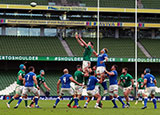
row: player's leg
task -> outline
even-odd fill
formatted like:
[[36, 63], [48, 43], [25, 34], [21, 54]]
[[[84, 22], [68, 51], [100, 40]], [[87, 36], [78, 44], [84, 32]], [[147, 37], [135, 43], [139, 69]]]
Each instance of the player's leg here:
[[18, 98], [20, 95], [19, 94], [15, 94], [9, 101], [9, 102], [6, 103], [8, 108], [10, 108], [10, 105], [14, 99]]
[[61, 87], [60, 95], [58, 96], [54, 105], [53, 108], [56, 108], [57, 105], [60, 101], [65, 92], [66, 91], [62, 88]]
[[122, 104], [122, 108], [125, 108], [125, 104], [122, 99], [121, 96], [118, 95], [118, 85], [115, 85], [114, 88], [113, 93], [115, 98], [116, 97]]
[[99, 106], [100, 100], [101, 102], [101, 97], [99, 93], [97, 93], [96, 95], [95, 93], [95, 98], [97, 98], [97, 99], [96, 103], [95, 108], [101, 109]]
[[130, 107], [129, 99], [129, 95], [131, 91], [131, 89], [127, 88], [127, 89], [124, 93], [124, 97], [125, 97], [127, 104], [126, 102], [127, 107]]
[[137, 93], [135, 105], [139, 103], [138, 102], [140, 95], [140, 91], [139, 89]]
[[32, 89], [30, 89], [33, 94], [35, 95], [35, 100], [34, 98], [35, 104], [35, 108], [40, 108], [38, 104], [39, 96], [39, 92], [37, 88], [33, 87], [30, 88]]
[[88, 98], [84, 105], [84, 108], [87, 108], [88, 103], [89, 103], [93, 96], [92, 93], [92, 91], [87, 91], [88, 97]]
[[143, 109], [147, 108], [147, 105], [148, 97], [151, 93], [151, 92], [150, 88], [146, 88], [143, 95], [144, 99], [144, 107], [140, 108]]
[[155, 96], [155, 88], [153, 87], [151, 92], [151, 96], [153, 104], [154, 104], [154, 108], [157, 109], [157, 102]]
[[[104, 95], [108, 94], [107, 93], [107, 80], [105, 78], [104, 81], [102, 82], [102, 86], [104, 90], [103, 96]], [[102, 73], [101, 76], [101, 77], [105, 77], [104, 76], [105, 73]]]
[[110, 85], [109, 88], [109, 97], [113, 104], [114, 105], [113, 108], [118, 108], [117, 104], [116, 103], [115, 98], [112, 96], [114, 96], [113, 91], [114, 89], [112, 85]]
[[[35, 102], [35, 96], [34, 96], [29, 106], [30, 107], [34, 107], [34, 105], [33, 105]], [[38, 94], [40, 97], [40, 90], [38, 90]]]

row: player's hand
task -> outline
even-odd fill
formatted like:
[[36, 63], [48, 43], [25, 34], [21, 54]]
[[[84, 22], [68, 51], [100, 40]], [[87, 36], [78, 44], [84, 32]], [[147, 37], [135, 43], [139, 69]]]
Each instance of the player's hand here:
[[50, 88], [48, 88], [47, 91], [50, 91]]
[[81, 35], [79, 33], [79, 37], [81, 40]]
[[41, 88], [37, 87], [38, 90], [41, 90], [39, 89]]
[[78, 34], [75, 35], [76, 39], [78, 39]]
[[79, 86], [83, 86], [83, 84], [79, 84]]
[[104, 61], [100, 61], [100, 64], [104, 63], [102, 62]]

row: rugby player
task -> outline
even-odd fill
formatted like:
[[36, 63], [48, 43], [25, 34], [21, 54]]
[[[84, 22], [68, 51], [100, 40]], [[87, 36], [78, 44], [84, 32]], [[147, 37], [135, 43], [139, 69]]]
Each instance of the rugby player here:
[[120, 77], [120, 81], [119, 79], [118, 85], [122, 84], [123, 89], [123, 93], [127, 103], [126, 106], [126, 107], [130, 107], [129, 98], [129, 94], [131, 93], [131, 89], [132, 91], [134, 86], [134, 81], [132, 76], [128, 73], [128, 69], [129, 68], [125, 67], [123, 68], [122, 69], [122, 75]]
[[145, 76], [144, 77], [144, 83], [142, 87], [146, 86], [144, 94], [144, 107], [142, 107], [142, 109], [146, 109], [147, 107], [148, 96], [151, 95], [152, 101], [154, 105], [154, 108], [157, 109], [157, 103], [155, 97], [156, 87], [155, 87], [157, 84], [157, 82], [155, 78], [151, 73], [150, 75], [151, 70], [148, 68], [147, 67], [144, 71]]
[[[84, 85], [79, 83], [73, 79], [72, 75], [70, 75], [68, 69], [64, 69], [63, 71], [64, 75], [60, 77], [60, 78], [57, 83], [57, 95], [59, 95], [59, 96], [56, 100], [55, 104], [54, 104], [53, 108], [56, 108], [57, 105], [64, 94], [68, 94], [72, 96], [73, 96], [75, 104], [76, 107], [74, 108], [79, 108], [78, 102], [78, 98], [74, 95], [74, 92], [70, 85], [71, 82], [73, 82], [78, 85], [81, 86], [82, 86]], [[61, 86], [61, 90], [59, 93], [59, 89], [60, 83], [62, 84]]]

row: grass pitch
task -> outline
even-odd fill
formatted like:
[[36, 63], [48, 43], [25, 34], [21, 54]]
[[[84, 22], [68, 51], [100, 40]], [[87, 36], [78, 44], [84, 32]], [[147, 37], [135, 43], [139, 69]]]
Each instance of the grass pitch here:
[[[12, 104], [11, 102], [11, 108], [9, 109], [7, 108], [6, 103], [8, 101], [0, 101], [0, 115], [54, 115], [52, 114], [57, 115], [155, 115], [160, 113], [160, 104], [158, 101], [157, 104], [158, 108], [156, 109], [153, 108], [153, 104], [152, 102], [148, 102], [148, 108], [144, 110], [141, 110], [142, 105], [143, 106], [141, 102], [139, 102], [136, 106], [134, 101], [132, 102], [131, 103], [131, 107], [129, 108], [122, 108], [120, 103], [117, 101], [119, 108], [113, 109], [113, 105], [111, 101], [102, 101], [103, 105], [103, 108], [101, 109], [95, 109], [94, 106], [96, 102], [97, 101], [91, 101], [89, 104], [87, 109], [83, 108], [84, 103], [86, 102], [84, 101], [79, 101], [79, 105], [82, 107], [81, 109], [73, 108], [69, 108], [66, 106], [69, 101], [66, 101], [62, 100], [55, 109], [52, 108], [55, 101], [47, 100], [40, 100], [39, 103], [40, 107], [42, 107], [41, 109], [31, 108], [25, 108], [24, 105], [24, 100], [21, 104], [18, 109], [16, 109], [12, 108], [16, 105], [17, 101], [16, 99]], [[32, 102], [29, 99], [28, 103]]]

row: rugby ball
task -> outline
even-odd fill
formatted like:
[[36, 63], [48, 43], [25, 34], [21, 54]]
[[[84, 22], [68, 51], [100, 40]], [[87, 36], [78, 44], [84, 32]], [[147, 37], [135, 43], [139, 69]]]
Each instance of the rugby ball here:
[[37, 3], [36, 2], [32, 2], [29, 4], [33, 7], [36, 7], [37, 5]]

